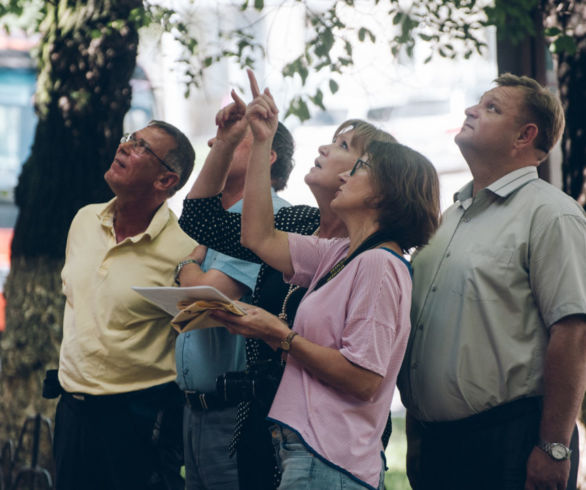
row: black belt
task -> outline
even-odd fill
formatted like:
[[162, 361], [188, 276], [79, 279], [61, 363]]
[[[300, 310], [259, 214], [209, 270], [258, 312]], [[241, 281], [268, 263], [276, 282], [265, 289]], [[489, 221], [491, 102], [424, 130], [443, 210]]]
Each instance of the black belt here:
[[184, 393], [188, 404], [192, 410], [198, 411], [217, 410], [235, 406], [238, 404], [238, 401], [227, 401], [214, 392], [205, 393], [196, 391], [185, 391]]
[[126, 392], [114, 394], [94, 395], [85, 393], [60, 391], [62, 398], [76, 402], [88, 404], [111, 403], [123, 403], [131, 401], [142, 400], [148, 401], [149, 400], [164, 399], [171, 400], [171, 398], [181, 393], [177, 386], [174, 382], [170, 382], [164, 384], [130, 392]]

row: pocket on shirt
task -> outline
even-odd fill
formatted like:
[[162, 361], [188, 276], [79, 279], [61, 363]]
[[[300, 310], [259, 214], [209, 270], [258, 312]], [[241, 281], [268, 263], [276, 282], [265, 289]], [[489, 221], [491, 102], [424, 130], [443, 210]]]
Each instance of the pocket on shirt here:
[[451, 283], [452, 291], [460, 296], [473, 301], [495, 301], [502, 300], [504, 296], [509, 296], [514, 269], [513, 264], [514, 248], [504, 248], [476, 247], [458, 260], [454, 268]]

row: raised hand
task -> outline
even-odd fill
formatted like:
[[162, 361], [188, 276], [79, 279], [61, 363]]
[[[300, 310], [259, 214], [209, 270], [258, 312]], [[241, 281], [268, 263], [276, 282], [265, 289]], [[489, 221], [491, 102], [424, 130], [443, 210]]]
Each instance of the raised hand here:
[[216, 136], [216, 140], [222, 141], [228, 144], [235, 146], [241, 141], [245, 134], [248, 124], [248, 122], [245, 116], [246, 112], [246, 105], [242, 99], [238, 96], [234, 89], [231, 93], [233, 102], [218, 111], [215, 122], [218, 128]]
[[253, 133], [255, 140], [260, 141], [265, 141], [273, 138], [278, 126], [278, 110], [268, 87], [261, 93], [253, 71], [248, 68], [247, 72], [253, 99], [246, 109], [246, 117]]

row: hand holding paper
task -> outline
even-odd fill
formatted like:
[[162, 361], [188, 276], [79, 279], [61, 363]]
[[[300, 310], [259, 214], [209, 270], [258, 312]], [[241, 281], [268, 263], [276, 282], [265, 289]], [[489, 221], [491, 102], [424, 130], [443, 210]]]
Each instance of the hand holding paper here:
[[174, 317], [171, 324], [180, 333], [186, 331], [223, 325], [217, 319], [213, 320], [209, 318], [209, 314], [213, 309], [225, 311], [240, 316], [247, 314], [243, 309], [214, 287], [208, 286], [179, 287], [133, 287], [133, 289], [154, 304]]
[[182, 301], [178, 303], [179, 312], [171, 321], [172, 326], [179, 332], [183, 332], [198, 329], [219, 326], [218, 320], [209, 317], [209, 313], [213, 310], [221, 310], [239, 316], [245, 315], [241, 308], [230, 302], [218, 300], [197, 300], [193, 302], [187, 301]]

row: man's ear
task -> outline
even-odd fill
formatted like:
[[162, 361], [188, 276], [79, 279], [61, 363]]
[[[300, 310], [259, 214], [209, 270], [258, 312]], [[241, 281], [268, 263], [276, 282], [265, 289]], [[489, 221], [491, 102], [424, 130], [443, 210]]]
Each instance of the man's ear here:
[[519, 133], [515, 142], [516, 149], [522, 149], [534, 144], [536, 138], [539, 132], [537, 125], [533, 123], [528, 123], [521, 126]]
[[164, 172], [158, 176], [153, 185], [154, 185], [155, 189], [160, 191], [167, 192], [172, 189], [177, 185], [179, 181], [179, 175], [173, 172]]
[[277, 153], [273, 150], [271, 149], [270, 155], [270, 159], [269, 162], [271, 166], [276, 161], [277, 157]]

